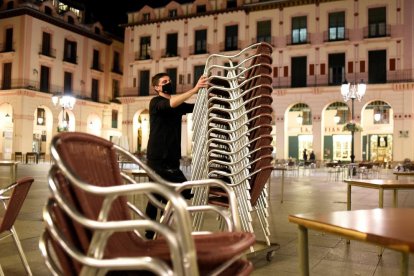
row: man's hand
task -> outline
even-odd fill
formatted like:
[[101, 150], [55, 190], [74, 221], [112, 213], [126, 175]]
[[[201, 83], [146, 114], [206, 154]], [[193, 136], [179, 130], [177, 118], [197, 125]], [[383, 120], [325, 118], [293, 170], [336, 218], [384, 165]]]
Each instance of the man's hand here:
[[197, 82], [194, 88], [198, 91], [201, 88], [206, 88], [208, 85], [208, 77], [203, 75], [202, 75]]
[[170, 105], [173, 109], [174, 108], [178, 106], [188, 99], [193, 95], [197, 93], [199, 89], [204, 88], [206, 88], [208, 85], [208, 77], [204, 76], [201, 76], [197, 82], [197, 83], [193, 88], [186, 92], [181, 94], [175, 95], [170, 96]]

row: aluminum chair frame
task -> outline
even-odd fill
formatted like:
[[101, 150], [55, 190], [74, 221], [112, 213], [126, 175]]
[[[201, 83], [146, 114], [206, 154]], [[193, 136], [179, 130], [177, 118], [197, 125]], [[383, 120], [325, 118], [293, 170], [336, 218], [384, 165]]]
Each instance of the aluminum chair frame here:
[[[150, 177], [167, 185], [162, 185], [151, 183], [135, 183], [118, 186], [95, 186], [78, 179], [75, 172], [61, 159], [56, 149], [59, 140], [55, 137], [52, 141], [51, 152], [57, 166], [52, 168], [49, 174], [49, 186], [53, 195], [53, 200], [44, 211], [44, 217], [47, 224], [48, 232], [43, 235], [39, 245], [51, 271], [56, 270], [56, 265], [49, 257], [48, 243], [51, 236], [60, 243], [63, 248], [70, 250], [62, 237], [62, 233], [55, 227], [50, 214], [50, 206], [55, 203], [72, 219], [85, 227], [96, 230], [90, 243], [93, 248], [86, 256], [81, 254], [73, 248], [69, 251], [69, 255], [87, 266], [82, 268], [82, 274], [102, 274], [111, 269], [136, 269], [138, 263], [140, 268], [148, 264], [147, 270], [153, 271], [154, 264], [148, 266], [149, 258], [142, 262], [135, 258], [124, 258], [118, 263], [114, 260], [100, 260], [96, 262], [92, 257], [99, 258], [103, 256], [106, 237], [114, 231], [134, 230], [140, 227], [151, 228], [163, 234], [173, 248], [177, 247], [178, 252], [171, 252], [171, 259], [174, 264], [175, 271], [180, 275], [199, 275], [191, 232], [191, 225], [187, 205], [179, 194], [180, 189], [184, 189], [193, 186], [218, 186], [227, 190], [232, 202], [236, 201], [235, 196], [228, 187], [219, 181], [213, 180], [192, 181], [186, 182], [181, 186], [166, 182], [141, 161], [118, 146], [113, 145], [114, 149], [126, 154], [147, 171]], [[146, 194], [155, 192], [169, 199], [167, 211], [174, 209], [174, 233], [178, 232], [183, 233], [178, 239], [175, 235], [170, 236], [167, 224], [150, 221], [107, 221], [109, 214], [111, 203], [115, 201], [117, 197], [130, 194], [136, 192], [141, 192]], [[77, 211], [76, 207], [62, 195], [56, 185], [54, 177], [58, 166], [66, 178], [77, 188], [87, 192], [105, 197], [102, 207], [96, 220], [92, 220]], [[227, 225], [231, 230], [238, 226], [237, 208], [233, 202], [231, 209], [233, 219], [227, 219]], [[216, 268], [216, 273], [225, 270], [235, 263], [241, 255], [237, 255]], [[190, 206], [190, 211], [212, 210], [224, 214], [223, 212], [213, 206]], [[195, 236], [196, 240], [200, 242], [199, 236]], [[230, 212], [224, 213], [230, 218]], [[162, 270], [168, 274], [169, 270]], [[241, 265], [246, 263], [241, 261]]]
[[[14, 183], [5, 188], [0, 190], [0, 200], [2, 203], [5, 210], [3, 214], [0, 218], [0, 241], [8, 237], [12, 236], [14, 242], [19, 254], [19, 256], [28, 275], [32, 275], [32, 273], [21, 243], [17, 233], [15, 229], [14, 224], [26, 197], [31, 185], [34, 181], [33, 177], [26, 177], [19, 179]], [[5, 195], [5, 193], [11, 191], [11, 196]], [[1, 272], [1, 266], [0, 269]]]

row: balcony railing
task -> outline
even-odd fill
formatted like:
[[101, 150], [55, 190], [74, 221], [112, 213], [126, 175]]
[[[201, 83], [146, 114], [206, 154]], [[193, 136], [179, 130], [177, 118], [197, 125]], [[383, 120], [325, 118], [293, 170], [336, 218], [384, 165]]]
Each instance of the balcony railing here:
[[340, 41], [349, 40], [349, 29], [345, 29], [343, 34], [339, 33], [341, 32], [337, 32], [334, 34], [330, 34], [329, 31], [324, 31], [323, 34], [323, 41], [326, 42], [331, 42]]
[[115, 66], [113, 66], [111, 71], [114, 73], [119, 74], [121, 74], [122, 76], [123, 73], [119, 65]]
[[388, 24], [384, 24], [371, 24], [370, 26], [366, 27], [363, 28], [363, 37], [366, 38], [371, 38], [386, 37], [390, 37], [391, 35], [391, 26]]
[[181, 48], [178, 48], [174, 51], [173, 51], [165, 49], [162, 50], [162, 58], [175, 57], [180, 56], [181, 52]]
[[266, 37], [260, 37], [262, 38], [255, 37], [251, 39], [251, 44], [257, 43], [263, 41], [268, 43], [275, 47], [276, 47], [276, 43], [277, 39], [275, 36], [270, 36]]
[[150, 53], [149, 52], [147, 53], [141, 53], [140, 51], [136, 51], [138, 52], [135, 52], [135, 60], [148, 60], [152, 58]]
[[103, 64], [99, 63], [93, 63], [91, 67], [91, 69], [98, 71], [101, 71], [102, 72], [104, 67]]
[[205, 49], [201, 48], [195, 49], [194, 45], [189, 47], [189, 52], [193, 55], [206, 54], [210, 54], [211, 52], [211, 45], [209, 44], [207, 44]]
[[55, 58], [56, 58], [56, 49], [52, 48], [44, 48], [41, 44], [39, 47], [39, 54], [50, 57]]
[[1, 53], [8, 52], [14, 52], [15, 50], [15, 44], [14, 42], [10, 44], [8, 43], [0, 43], [0, 51]]
[[68, 62], [70, 63], [77, 64], [77, 57], [65, 56], [64, 55], [63, 60], [64, 62]]
[[307, 32], [306, 33], [305, 37], [295, 37], [290, 34], [286, 36], [286, 44], [289, 45], [297, 45], [310, 44], [311, 42], [311, 33]]
[[[399, 83], [414, 82], [414, 69], [407, 69], [405, 70], [387, 71], [386, 78], [383, 83]], [[320, 87], [324, 86], [341, 85], [329, 83], [329, 75], [319, 75], [309, 76], [308, 74], [306, 82], [308, 87]], [[291, 88], [291, 76], [286, 77], [279, 77], [273, 78], [273, 88]], [[362, 79], [365, 83], [370, 84], [368, 77], [368, 73], [354, 73], [350, 74], [346, 74], [345, 79], [349, 81], [359, 81]], [[378, 84], [378, 82], [375, 83]]]

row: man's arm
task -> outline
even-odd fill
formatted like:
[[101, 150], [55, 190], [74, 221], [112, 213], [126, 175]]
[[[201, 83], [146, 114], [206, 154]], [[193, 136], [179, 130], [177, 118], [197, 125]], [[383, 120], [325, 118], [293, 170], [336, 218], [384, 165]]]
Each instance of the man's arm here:
[[196, 85], [191, 89], [181, 94], [176, 95], [172, 95], [170, 99], [170, 105], [173, 109], [174, 108], [180, 105], [187, 100], [193, 95], [197, 93], [200, 88], [204, 88], [207, 87], [207, 83], [208, 78], [205, 76], [201, 76]]

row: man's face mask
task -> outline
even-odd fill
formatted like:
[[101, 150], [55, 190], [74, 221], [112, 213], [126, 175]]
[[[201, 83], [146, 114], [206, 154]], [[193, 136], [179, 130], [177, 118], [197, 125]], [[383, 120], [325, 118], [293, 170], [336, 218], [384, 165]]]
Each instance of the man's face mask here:
[[169, 82], [163, 85], [162, 86], [162, 92], [170, 95], [173, 94], [173, 88], [171, 82]]

